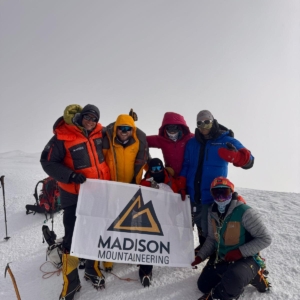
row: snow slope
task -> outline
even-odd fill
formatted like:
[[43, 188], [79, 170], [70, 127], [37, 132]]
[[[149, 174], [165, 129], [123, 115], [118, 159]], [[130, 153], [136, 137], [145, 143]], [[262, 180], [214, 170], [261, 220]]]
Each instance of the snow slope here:
[[[42, 233], [41, 229], [46, 219], [43, 215], [25, 215], [25, 205], [35, 203], [33, 195], [35, 184], [46, 176], [39, 164], [39, 154], [30, 154], [19, 151], [0, 154], [0, 176], [4, 175], [8, 235], [10, 239], [6, 242], [5, 223], [3, 205], [2, 189], [0, 189], [0, 273], [4, 274], [5, 268], [8, 262], [15, 277], [22, 300], [57, 300], [62, 287], [62, 277], [55, 274], [46, 280], [42, 278], [43, 274], [39, 269], [50, 271], [55, 270], [50, 263], [43, 264], [45, 260], [46, 243], [42, 244]], [[273, 245], [261, 252], [266, 259], [267, 267], [270, 273], [269, 278], [273, 286], [270, 292], [265, 294], [259, 294], [254, 287], [248, 286], [245, 290], [242, 299], [252, 300], [260, 299], [264, 300], [269, 299], [283, 300], [292, 299], [300, 299], [299, 285], [300, 279], [300, 235], [299, 231], [300, 225], [300, 194], [253, 190], [242, 188], [235, 188], [246, 200], [249, 205], [257, 208], [271, 231], [273, 239]], [[82, 299], [86, 300], [101, 299], [117, 300], [126, 299], [136, 300], [177, 299], [197, 299], [202, 295], [197, 289], [196, 282], [204, 264], [202, 263], [198, 269], [182, 268], [154, 267], [152, 284], [150, 288], [143, 288], [138, 280], [138, 269], [135, 265], [115, 264], [114, 274], [122, 278], [130, 278], [134, 281], [121, 280], [112, 274], [106, 274], [106, 289], [97, 291], [91, 287], [90, 283], [82, 280], [82, 290], [76, 295], [75, 300]], [[0, 275], [0, 300], [16, 299], [14, 288], [8, 272], [5, 278]], [[59, 237], [63, 236], [62, 213], [55, 214], [54, 229]], [[84, 272], [79, 270], [81, 278]], [[51, 227], [51, 223], [47, 222], [48, 226]], [[195, 247], [197, 242], [195, 238]]]

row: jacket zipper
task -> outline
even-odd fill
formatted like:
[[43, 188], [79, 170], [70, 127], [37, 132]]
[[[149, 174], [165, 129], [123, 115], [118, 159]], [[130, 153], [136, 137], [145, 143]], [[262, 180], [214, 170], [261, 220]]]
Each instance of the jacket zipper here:
[[97, 170], [98, 175], [98, 179], [101, 179], [101, 174], [99, 169], [97, 165], [97, 161], [95, 157], [95, 155], [93, 150], [93, 146], [91, 140], [90, 141], [91, 136], [89, 137], [88, 138], [88, 142], [91, 148], [92, 155], [94, 159], [95, 166]]

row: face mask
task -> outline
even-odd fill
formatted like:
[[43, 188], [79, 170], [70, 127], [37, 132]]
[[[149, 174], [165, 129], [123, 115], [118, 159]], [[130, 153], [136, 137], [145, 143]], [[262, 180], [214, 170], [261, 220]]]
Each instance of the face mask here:
[[225, 211], [226, 206], [230, 203], [231, 199], [231, 198], [227, 200], [226, 200], [222, 202], [221, 202], [214, 200], [214, 202], [218, 205], [218, 209], [220, 213], [224, 213]]
[[165, 175], [163, 171], [159, 172], [154, 172], [156, 173], [151, 172], [151, 175], [156, 182], [159, 183], [163, 183], [165, 178]]
[[167, 134], [170, 139], [174, 141], [177, 141], [179, 133], [180, 132], [173, 133], [169, 133], [167, 130]]

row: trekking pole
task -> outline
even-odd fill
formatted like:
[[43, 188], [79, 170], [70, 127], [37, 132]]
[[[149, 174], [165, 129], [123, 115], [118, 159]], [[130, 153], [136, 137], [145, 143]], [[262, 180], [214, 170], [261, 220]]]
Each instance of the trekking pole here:
[[4, 275], [5, 279], [6, 277], [7, 270], [12, 280], [16, 294], [18, 300], [22, 300], [21, 299], [17, 285], [16, 281], [12, 272], [9, 266], [9, 263], [7, 263], [7, 265], [5, 269], [5, 273]]
[[10, 237], [7, 236], [7, 225], [6, 210], [5, 197], [4, 182], [4, 176], [3, 174], [0, 178], [1, 184], [3, 195], [3, 200], [4, 204], [3, 205], [4, 209], [5, 221], [6, 237], [4, 239], [7, 241]]

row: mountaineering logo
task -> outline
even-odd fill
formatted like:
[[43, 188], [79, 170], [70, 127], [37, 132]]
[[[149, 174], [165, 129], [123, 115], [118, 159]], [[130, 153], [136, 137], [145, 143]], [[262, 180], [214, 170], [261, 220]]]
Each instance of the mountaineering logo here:
[[109, 226], [108, 231], [117, 231], [126, 232], [139, 233], [153, 235], [158, 235], [163, 236], [163, 232], [157, 217], [151, 200], [145, 206], [140, 188], [135, 194], [130, 201], [119, 215], [111, 225]]

